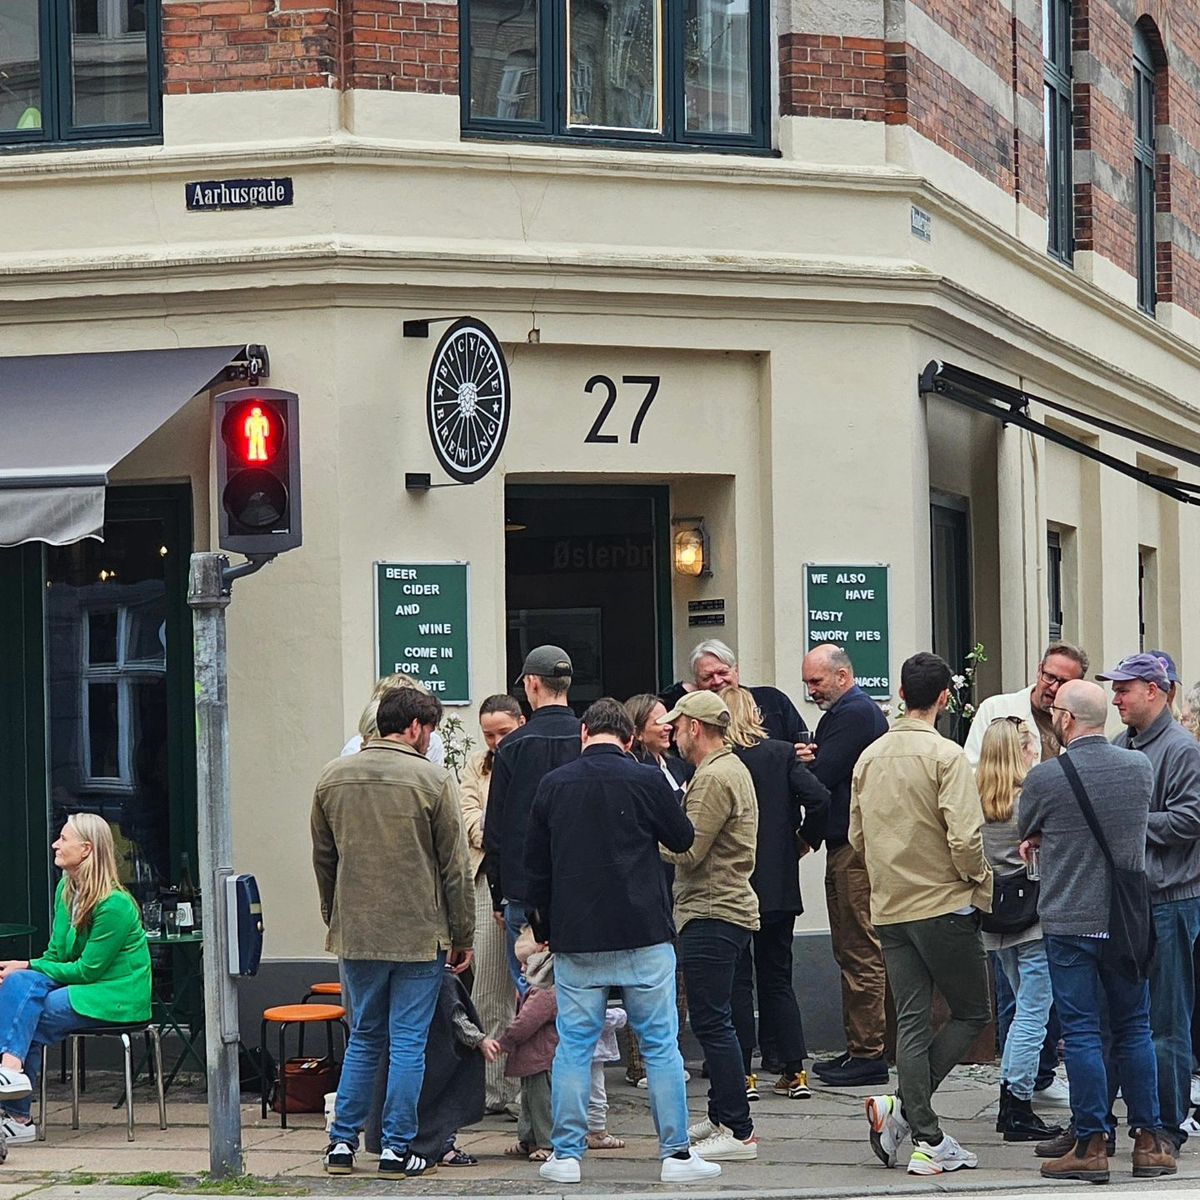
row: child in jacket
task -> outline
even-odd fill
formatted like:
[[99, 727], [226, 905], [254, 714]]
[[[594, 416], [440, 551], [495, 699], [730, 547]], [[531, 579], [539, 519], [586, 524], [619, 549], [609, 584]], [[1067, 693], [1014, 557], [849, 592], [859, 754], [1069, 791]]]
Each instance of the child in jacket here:
[[506, 1152], [510, 1157], [527, 1157], [530, 1161], [543, 1162], [550, 1158], [552, 1126], [550, 1094], [552, 1065], [558, 1041], [556, 1028], [557, 1002], [553, 979], [553, 956], [546, 945], [537, 943], [527, 927], [518, 939], [514, 949], [530, 988], [519, 1004], [516, 1016], [498, 1040], [500, 1048], [507, 1056], [505, 1071], [507, 1077], [520, 1079], [521, 1092], [517, 1143]]
[[627, 1023], [627, 1013], [620, 1007], [606, 1008], [604, 1026], [595, 1048], [591, 1066], [591, 1086], [587, 1109], [587, 1131], [586, 1144], [590, 1150], [623, 1149], [626, 1141], [609, 1133], [606, 1126], [608, 1109], [604, 1069], [606, 1063], [619, 1061], [620, 1057], [616, 1036], [617, 1030], [625, 1028]]

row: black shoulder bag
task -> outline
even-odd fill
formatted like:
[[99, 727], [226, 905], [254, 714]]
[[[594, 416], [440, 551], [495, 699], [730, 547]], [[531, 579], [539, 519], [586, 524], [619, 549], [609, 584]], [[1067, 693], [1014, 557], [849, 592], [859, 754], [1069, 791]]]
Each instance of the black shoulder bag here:
[[995, 934], [1015, 934], [1031, 928], [1038, 920], [1038, 900], [1040, 889], [1040, 881], [1028, 879], [1026, 869], [1022, 869], [1004, 875], [994, 874], [992, 912], [981, 914], [981, 927], [983, 931]]
[[1116, 867], [1108, 844], [1076, 768], [1067, 755], [1061, 755], [1058, 759], [1092, 833], [1109, 865], [1110, 881], [1110, 901], [1107, 939], [1103, 941], [1101, 960], [1103, 965], [1134, 983], [1147, 978], [1156, 943], [1156, 938], [1148, 885], [1144, 870], [1120, 869]]

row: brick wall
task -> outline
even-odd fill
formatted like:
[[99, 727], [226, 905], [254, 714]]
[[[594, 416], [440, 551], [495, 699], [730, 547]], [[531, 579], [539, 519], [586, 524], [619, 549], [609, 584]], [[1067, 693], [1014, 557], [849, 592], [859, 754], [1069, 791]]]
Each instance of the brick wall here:
[[885, 119], [885, 44], [882, 38], [849, 37], [800, 33], [781, 35], [779, 48], [780, 68], [781, 108], [784, 115], [791, 115], [881, 121]]
[[424, 0], [163, 0], [164, 88], [168, 94], [325, 87], [347, 87], [458, 94], [458, 9], [455, 3], [435, 3]]

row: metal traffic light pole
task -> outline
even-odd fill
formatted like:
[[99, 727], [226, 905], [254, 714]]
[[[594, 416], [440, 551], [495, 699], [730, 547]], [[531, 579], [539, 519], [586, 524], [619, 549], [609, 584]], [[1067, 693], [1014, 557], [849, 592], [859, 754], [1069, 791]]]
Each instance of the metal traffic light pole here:
[[199, 553], [191, 555], [188, 599], [193, 615], [196, 696], [199, 871], [202, 891], [207, 897], [206, 930], [202, 945], [203, 963], [210, 1157], [210, 1176], [217, 1181], [243, 1174], [239, 1063], [240, 1028], [235, 980], [229, 969], [229, 931], [225, 900], [225, 880], [234, 873], [229, 777], [226, 630], [225, 610], [228, 605], [233, 580], [257, 571], [275, 556], [253, 556], [250, 561], [232, 569], [224, 554]]

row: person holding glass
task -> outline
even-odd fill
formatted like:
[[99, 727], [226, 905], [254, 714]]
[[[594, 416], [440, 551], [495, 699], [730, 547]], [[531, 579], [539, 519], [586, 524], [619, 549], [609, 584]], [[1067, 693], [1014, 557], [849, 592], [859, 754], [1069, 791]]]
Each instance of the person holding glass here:
[[42, 956], [29, 961], [11, 960], [0, 962], [0, 1127], [9, 1145], [34, 1141], [37, 1132], [30, 1120], [30, 1097], [39, 1075], [45, 1048], [70, 1034], [101, 1026], [150, 1020], [151, 1012], [151, 967], [148, 947], [137, 904], [120, 883], [110, 826], [100, 816], [89, 813], [70, 815], [53, 845], [55, 866], [64, 873], [56, 891], [50, 943]]
[[[996, 1127], [1007, 1142], [1044, 1140], [1061, 1134], [1061, 1127], [1050, 1127], [1032, 1110], [1032, 1099], [1053, 998], [1049, 966], [1037, 916], [1024, 930], [1004, 933], [983, 931], [984, 948], [993, 952], [1016, 998], [1015, 1012], [1003, 1043], [999, 1114]], [[1017, 828], [1019, 797], [1024, 778], [1040, 758], [1041, 742], [1031, 723], [1015, 715], [992, 718], [982, 736], [976, 780], [985, 822], [982, 829], [984, 849], [999, 889], [1015, 873], [1024, 879], [1027, 869], [1017, 850], [1021, 841]]]

